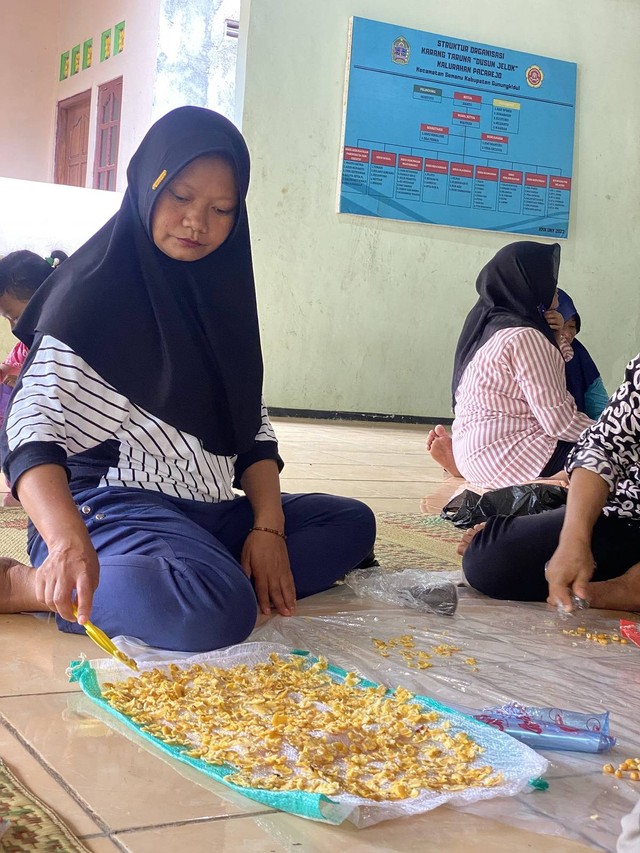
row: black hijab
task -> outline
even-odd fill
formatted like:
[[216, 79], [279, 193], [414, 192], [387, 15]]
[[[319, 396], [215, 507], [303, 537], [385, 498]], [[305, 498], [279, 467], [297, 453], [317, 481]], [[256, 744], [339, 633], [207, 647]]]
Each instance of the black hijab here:
[[519, 241], [503, 247], [487, 264], [481, 271], [476, 282], [476, 289], [479, 294], [478, 301], [468, 314], [456, 348], [452, 385], [453, 407], [455, 411], [455, 395], [464, 370], [478, 350], [499, 330], [514, 327], [531, 327], [541, 332], [553, 345], [557, 346], [553, 333], [541, 313], [551, 305], [556, 290], [560, 251], [559, 244], [542, 244], [530, 241]]
[[[119, 212], [60, 267], [29, 304], [16, 328], [16, 335], [29, 347], [37, 333], [49, 334], [66, 343], [119, 392], [166, 423], [201, 439], [206, 450], [221, 455], [232, 455], [250, 449], [261, 424], [262, 363], [248, 223], [245, 200], [249, 181], [249, 153], [240, 132], [226, 118], [201, 107], [178, 107], [153, 124], [131, 160], [127, 174], [129, 183]], [[156, 247], [150, 234], [154, 201], [184, 166], [203, 154], [223, 154], [234, 166], [239, 196], [237, 217], [231, 234], [219, 248], [199, 261], [184, 262], [171, 259]]]

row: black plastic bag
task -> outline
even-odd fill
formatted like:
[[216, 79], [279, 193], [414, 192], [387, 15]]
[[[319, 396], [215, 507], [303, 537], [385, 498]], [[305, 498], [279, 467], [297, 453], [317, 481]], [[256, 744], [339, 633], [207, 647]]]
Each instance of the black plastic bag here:
[[527, 484], [507, 487], [487, 492], [483, 495], [467, 490], [451, 499], [444, 507], [440, 517], [451, 522], [460, 529], [467, 529], [496, 515], [516, 516], [533, 515], [565, 505], [568, 491], [563, 487], [544, 484]]

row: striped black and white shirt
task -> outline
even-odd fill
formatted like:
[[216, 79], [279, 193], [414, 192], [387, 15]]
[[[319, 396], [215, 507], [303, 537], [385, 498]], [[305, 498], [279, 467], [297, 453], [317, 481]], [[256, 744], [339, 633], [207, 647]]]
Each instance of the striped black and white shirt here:
[[143, 488], [185, 499], [214, 502], [232, 499], [242, 473], [254, 462], [269, 458], [282, 464], [278, 454], [276, 438], [263, 403], [262, 423], [251, 450], [239, 456], [219, 456], [204, 450], [201, 440], [162, 421], [121, 395], [67, 345], [50, 336], [44, 336], [32, 351], [15, 391], [6, 421], [2, 443], [3, 469], [10, 483], [15, 484], [22, 473], [37, 465], [50, 463], [61, 464], [68, 469], [72, 488], [108, 486]]

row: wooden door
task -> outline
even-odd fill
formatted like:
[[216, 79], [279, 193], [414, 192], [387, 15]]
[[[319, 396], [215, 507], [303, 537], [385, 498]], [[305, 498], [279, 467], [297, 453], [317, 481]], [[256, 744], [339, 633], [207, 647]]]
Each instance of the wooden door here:
[[90, 90], [58, 103], [55, 168], [55, 183], [84, 187], [86, 183], [90, 106], [91, 94]]
[[123, 78], [121, 77], [100, 86], [98, 90], [98, 110], [96, 130], [96, 146], [94, 162], [93, 188], [115, 190], [116, 186], [123, 85]]

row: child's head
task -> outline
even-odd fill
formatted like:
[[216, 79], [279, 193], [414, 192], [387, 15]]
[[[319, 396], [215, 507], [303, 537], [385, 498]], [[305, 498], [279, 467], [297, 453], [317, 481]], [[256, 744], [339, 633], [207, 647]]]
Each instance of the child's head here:
[[568, 343], [571, 344], [577, 333], [579, 329], [578, 327], [579, 325], [576, 318], [577, 315], [575, 315], [565, 322], [561, 331]]
[[63, 252], [57, 250], [51, 253], [51, 262], [28, 250], [19, 250], [9, 254], [0, 260], [0, 316], [5, 317], [13, 328], [33, 295], [52, 271], [56, 259], [60, 262], [66, 259], [67, 255]]
[[558, 289], [559, 302], [557, 309], [562, 316], [564, 321], [564, 325], [561, 331], [570, 344], [580, 331], [581, 325], [581, 319], [579, 314], [572, 299], [565, 291]]

